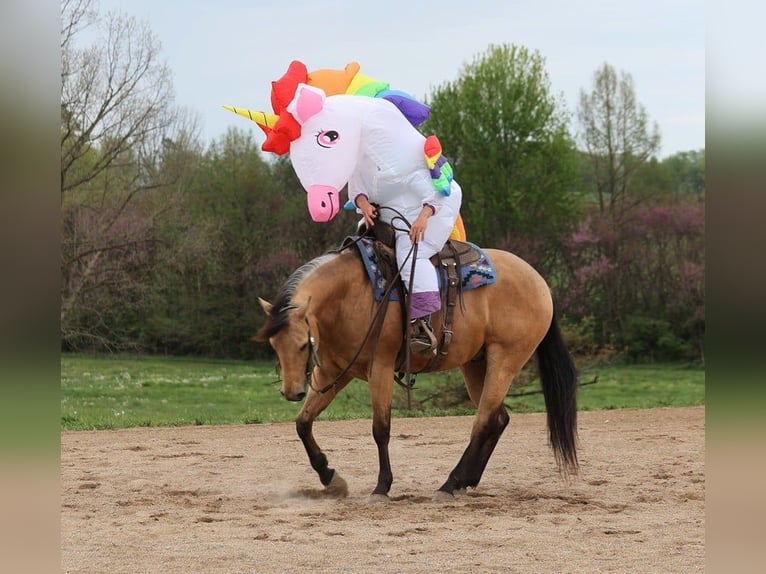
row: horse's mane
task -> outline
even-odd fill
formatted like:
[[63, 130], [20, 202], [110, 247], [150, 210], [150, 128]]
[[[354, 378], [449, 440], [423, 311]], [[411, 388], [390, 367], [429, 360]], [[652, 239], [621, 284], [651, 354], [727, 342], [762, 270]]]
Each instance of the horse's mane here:
[[328, 261], [337, 257], [338, 252], [328, 252], [304, 264], [293, 272], [288, 278], [279, 291], [273, 304], [271, 312], [268, 316], [266, 322], [256, 335], [257, 339], [265, 340], [275, 335], [285, 327], [289, 320], [289, 311], [297, 307], [292, 300], [298, 287], [309, 274]]

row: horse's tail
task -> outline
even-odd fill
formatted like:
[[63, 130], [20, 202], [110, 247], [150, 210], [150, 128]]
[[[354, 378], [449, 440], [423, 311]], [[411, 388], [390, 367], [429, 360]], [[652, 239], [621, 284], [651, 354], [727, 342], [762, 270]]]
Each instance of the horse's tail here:
[[547, 413], [549, 439], [559, 468], [565, 475], [578, 473], [577, 444], [577, 404], [576, 400], [577, 382], [577, 372], [563, 339], [555, 315], [548, 330], [537, 349], [538, 364]]

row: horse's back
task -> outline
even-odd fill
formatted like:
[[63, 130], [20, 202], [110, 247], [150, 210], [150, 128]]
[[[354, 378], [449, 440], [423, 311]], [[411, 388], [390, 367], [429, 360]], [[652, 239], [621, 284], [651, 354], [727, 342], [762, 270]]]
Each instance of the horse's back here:
[[486, 249], [485, 251], [491, 259], [495, 267], [497, 274], [496, 288], [488, 290], [488, 297], [505, 297], [512, 296], [513, 300], [508, 302], [514, 305], [514, 301], [532, 306], [536, 309], [543, 310], [548, 307], [552, 310], [552, 300], [549, 286], [543, 277], [527, 262], [513, 253], [496, 249]]
[[544, 278], [527, 262], [513, 253], [496, 249], [485, 249], [496, 269], [496, 282], [476, 290], [477, 294], [483, 297], [490, 311], [494, 321], [501, 321], [517, 323], [524, 322], [529, 323], [529, 327], [539, 326], [537, 330], [542, 329], [541, 337], [545, 334], [552, 318], [553, 304], [550, 289]]
[[[440, 360], [434, 370], [447, 370], [460, 366], [482, 354], [482, 350], [495, 345], [504, 352], [512, 350], [530, 356], [547, 332], [553, 316], [553, 305], [550, 290], [546, 282], [534, 268], [521, 258], [509, 252], [495, 249], [484, 249], [485, 253], [492, 259], [496, 273], [496, 282], [463, 292], [463, 304], [457, 303], [452, 325], [454, 334], [447, 355]], [[423, 368], [428, 362], [417, 360], [418, 366]]]

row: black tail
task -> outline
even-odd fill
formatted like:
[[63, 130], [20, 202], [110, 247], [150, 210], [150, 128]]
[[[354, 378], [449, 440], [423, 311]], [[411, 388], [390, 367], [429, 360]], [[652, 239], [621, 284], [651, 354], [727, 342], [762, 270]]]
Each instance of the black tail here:
[[548, 331], [537, 349], [538, 364], [547, 413], [547, 420], [549, 432], [549, 439], [559, 468], [565, 475], [578, 473], [577, 446], [577, 404], [576, 400], [577, 382], [577, 372], [561, 335], [555, 314]]

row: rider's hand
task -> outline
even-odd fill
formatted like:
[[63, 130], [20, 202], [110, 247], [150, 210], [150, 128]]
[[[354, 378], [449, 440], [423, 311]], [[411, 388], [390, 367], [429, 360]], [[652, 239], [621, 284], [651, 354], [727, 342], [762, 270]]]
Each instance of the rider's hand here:
[[417, 243], [423, 239], [427, 226], [427, 219], [433, 214], [434, 210], [430, 205], [425, 205], [416, 219], [412, 224], [409, 233], [410, 238], [413, 243]]
[[356, 201], [357, 206], [361, 211], [364, 218], [366, 224], [369, 229], [374, 225], [374, 219], [376, 219], [378, 214], [376, 208], [369, 201], [366, 196], [360, 195]]

